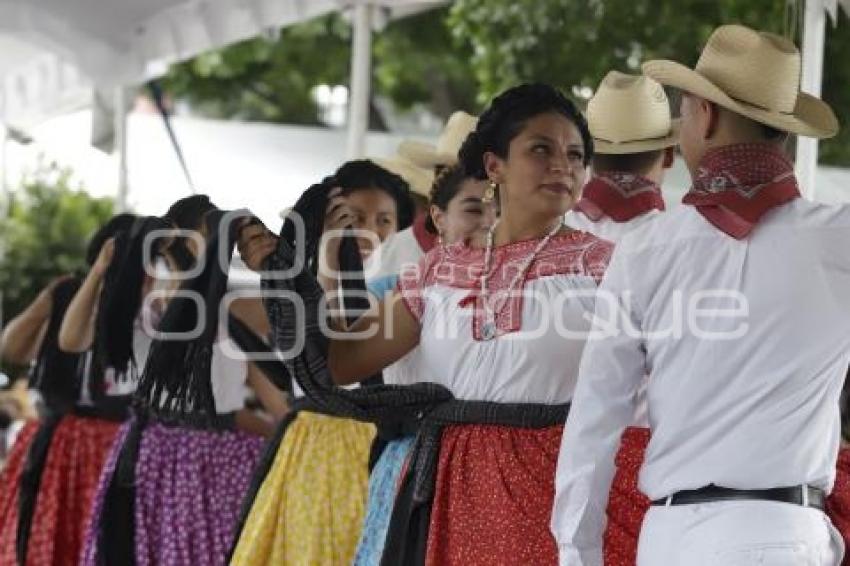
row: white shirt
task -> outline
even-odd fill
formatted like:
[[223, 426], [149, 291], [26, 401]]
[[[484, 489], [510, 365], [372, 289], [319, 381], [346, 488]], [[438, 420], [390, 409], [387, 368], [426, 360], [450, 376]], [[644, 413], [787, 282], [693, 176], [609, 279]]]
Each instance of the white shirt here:
[[416, 264], [425, 253], [414, 235], [413, 226], [391, 235], [379, 246], [367, 260], [363, 270], [367, 279], [373, 280], [389, 276], [397, 277], [405, 265]]
[[625, 222], [618, 222], [605, 215], [597, 221], [594, 221], [582, 212], [574, 210], [568, 211], [564, 218], [566, 224], [572, 228], [585, 231], [593, 234], [600, 238], [617, 243], [627, 234], [658, 216], [661, 212], [655, 209], [635, 217]]
[[[561, 565], [602, 565], [602, 541], [608, 492], [614, 472], [614, 458], [622, 431], [631, 419], [636, 391], [645, 372], [649, 372], [648, 403], [652, 435], [638, 485], [652, 500], [712, 483], [741, 490], [810, 484], [829, 491], [833, 485], [840, 434], [838, 398], [850, 360], [850, 206], [827, 206], [799, 199], [769, 212], [748, 239], [737, 241], [713, 227], [693, 208], [685, 206], [665, 214], [623, 239], [615, 252], [597, 298], [597, 329], [616, 307], [606, 298], [606, 292], [621, 298], [620, 305], [631, 313], [627, 318], [639, 330], [589, 340], [559, 458], [552, 528], [560, 547]], [[711, 290], [726, 290], [739, 295], [725, 299], [698, 297]], [[747, 313], [734, 313], [746, 301]], [[706, 333], [727, 333], [725, 340]], [[671, 330], [674, 336], [653, 336]]]
[[249, 392], [246, 382], [248, 369], [246, 357], [233, 340], [228, 338], [219, 340], [213, 345], [211, 367], [211, 384], [217, 413], [222, 414], [233, 412], [243, 409]]
[[[444, 385], [457, 399], [509, 403], [561, 404], [571, 401], [577, 378], [579, 364], [592, 318], [597, 282], [610, 257], [612, 245], [584, 232], [553, 237], [530, 266], [522, 291], [523, 297], [515, 308], [518, 312], [517, 329], [503, 334], [492, 340], [477, 340], [472, 329], [476, 312], [471, 305], [458, 305], [476, 291], [483, 262], [484, 250], [457, 245], [432, 250], [414, 270], [405, 272], [399, 282], [404, 299], [420, 324], [419, 360], [423, 369], [416, 376]], [[496, 247], [493, 252], [489, 293], [506, 292], [506, 287], [536, 247], [538, 239]], [[500, 310], [500, 322], [507, 323], [509, 311]]]
[[[600, 238], [607, 240], [616, 244], [625, 236], [637, 228], [658, 217], [662, 211], [654, 209], [624, 222], [618, 222], [607, 216], [595, 221], [582, 212], [575, 210], [568, 211], [565, 216], [565, 221], [568, 226], [591, 233]], [[639, 400], [635, 409], [633, 425], [644, 427], [648, 426], [648, 419], [646, 401], [646, 381], [643, 382], [638, 395]]]
[[[417, 264], [424, 254], [414, 234], [413, 226], [389, 236], [369, 258], [365, 272], [369, 280], [366, 285], [379, 301], [384, 299], [386, 294], [395, 288], [399, 273], [407, 266]], [[427, 378], [417, 374], [423, 367], [419, 362], [419, 348], [417, 347], [397, 361], [384, 369], [382, 373], [383, 381], [388, 384], [397, 384], [406, 385], [421, 381], [431, 381]]]

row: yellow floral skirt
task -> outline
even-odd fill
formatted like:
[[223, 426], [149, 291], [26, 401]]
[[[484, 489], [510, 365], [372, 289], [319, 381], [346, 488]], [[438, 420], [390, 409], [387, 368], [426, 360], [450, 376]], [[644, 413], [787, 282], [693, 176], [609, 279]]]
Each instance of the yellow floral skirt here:
[[278, 449], [274, 462], [255, 499], [232, 558], [231, 566], [349, 566], [353, 560], [361, 530], [366, 506], [369, 474], [368, 463], [371, 445], [376, 432], [373, 425], [340, 418], [302, 411], [289, 426]]

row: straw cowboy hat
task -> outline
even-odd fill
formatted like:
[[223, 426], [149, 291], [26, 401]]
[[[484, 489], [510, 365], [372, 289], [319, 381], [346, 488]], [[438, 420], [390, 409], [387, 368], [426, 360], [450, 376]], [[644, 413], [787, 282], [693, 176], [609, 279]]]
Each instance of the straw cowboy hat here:
[[675, 87], [708, 100], [745, 117], [780, 130], [814, 138], [827, 138], [836, 135], [839, 129], [838, 122], [831, 108], [821, 100], [800, 91], [801, 58], [798, 49], [789, 39], [773, 34], [756, 31], [741, 25], [724, 25], [713, 32], [693, 70], [676, 62], [664, 60], [647, 61], [642, 67], [645, 74], [663, 84]]
[[391, 158], [370, 158], [373, 162], [388, 171], [397, 175], [406, 181], [410, 187], [412, 191], [424, 197], [429, 198], [435, 176], [432, 169], [425, 169], [415, 164], [406, 158], [400, 156], [396, 156]]
[[476, 128], [478, 118], [462, 111], [457, 111], [450, 116], [443, 131], [439, 137], [436, 145], [412, 140], [405, 140], [399, 145], [398, 153], [420, 167], [431, 169], [438, 166], [451, 166], [458, 162], [457, 154], [466, 137]]
[[611, 70], [601, 82], [595, 94], [590, 100], [587, 107], [587, 115], [589, 130], [594, 139], [595, 152], [602, 154], [628, 154], [662, 149], [678, 144], [679, 120], [671, 120], [670, 106], [662, 85], [647, 77], [627, 74]]

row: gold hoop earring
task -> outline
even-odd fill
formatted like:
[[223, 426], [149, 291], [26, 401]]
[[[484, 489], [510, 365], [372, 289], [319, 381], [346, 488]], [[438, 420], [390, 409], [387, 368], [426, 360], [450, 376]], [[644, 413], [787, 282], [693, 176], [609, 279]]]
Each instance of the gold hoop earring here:
[[498, 190], [499, 186], [495, 181], [490, 181], [482, 196], [482, 202], [487, 203], [491, 203], [495, 199], [496, 195], [496, 191]]

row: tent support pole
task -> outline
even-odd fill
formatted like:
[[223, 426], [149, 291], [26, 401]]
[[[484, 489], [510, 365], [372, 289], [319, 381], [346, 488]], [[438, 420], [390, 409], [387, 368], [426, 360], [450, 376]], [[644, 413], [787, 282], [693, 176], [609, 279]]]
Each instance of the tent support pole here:
[[[822, 0], [805, 0], [802, 54], [802, 69], [801, 90], [815, 96], [820, 97], [823, 71], [826, 13]], [[809, 199], [815, 199], [815, 179], [818, 157], [818, 140], [811, 138], [798, 136], [796, 150], [796, 173], [804, 196]]]
[[370, 106], [371, 73], [372, 16], [373, 6], [370, 2], [358, 2], [353, 8], [352, 28], [353, 26], [351, 68], [348, 136], [347, 151], [349, 159], [361, 158], [365, 153], [365, 138], [368, 127], [369, 110]]

